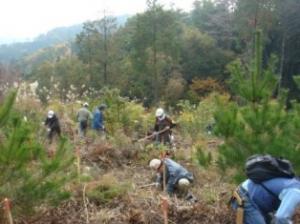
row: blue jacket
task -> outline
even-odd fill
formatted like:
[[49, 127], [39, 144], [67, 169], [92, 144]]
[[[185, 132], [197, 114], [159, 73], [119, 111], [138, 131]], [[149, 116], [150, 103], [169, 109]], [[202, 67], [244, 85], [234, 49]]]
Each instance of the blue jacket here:
[[264, 215], [268, 214], [269, 212], [273, 212], [277, 210], [281, 205], [281, 201], [279, 197], [283, 190], [293, 188], [300, 189], [300, 182], [298, 179], [294, 178], [276, 178], [263, 182], [263, 184], [268, 190], [272, 192], [273, 193], [268, 192], [262, 185], [258, 184], [256, 184], [250, 180], [245, 181], [242, 186], [247, 189], [250, 200], [255, 204]]
[[98, 130], [103, 130], [104, 120], [103, 112], [101, 111], [97, 108], [94, 110], [93, 119], [92, 128]]
[[[166, 173], [166, 180], [167, 192], [170, 194], [174, 193], [174, 191], [176, 187], [176, 185], [181, 178], [186, 178], [191, 182], [193, 182], [193, 178], [194, 180], [192, 173], [189, 172], [183, 167], [179, 164], [172, 160], [167, 158], [168, 159], [164, 159], [163, 161], [165, 165]], [[163, 183], [163, 176], [164, 175], [160, 174], [157, 181], [161, 183]]]

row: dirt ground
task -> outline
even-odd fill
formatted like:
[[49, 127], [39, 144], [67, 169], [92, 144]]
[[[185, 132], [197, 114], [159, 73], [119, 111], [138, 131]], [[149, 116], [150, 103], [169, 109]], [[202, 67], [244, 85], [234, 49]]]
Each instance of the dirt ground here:
[[[152, 186], [147, 187], [143, 186], [155, 181], [155, 173], [148, 168], [149, 159], [156, 157], [161, 153], [154, 149], [148, 148], [143, 145], [128, 144], [122, 148], [117, 149], [107, 142], [98, 142], [88, 141], [80, 149], [81, 160], [82, 160], [81, 168], [83, 180], [69, 187], [73, 194], [72, 198], [55, 208], [43, 208], [36, 216], [26, 220], [16, 220], [16, 223], [29, 224], [100, 224], [160, 224], [164, 223], [164, 213], [161, 205], [162, 199], [165, 195], [162, 191]], [[220, 175], [214, 167], [207, 169], [202, 168], [195, 163], [190, 156], [192, 151], [186, 147], [177, 149], [175, 154], [176, 160], [194, 174], [195, 178], [191, 191], [198, 201], [194, 203], [189, 202], [183, 199], [174, 197], [168, 198], [168, 206], [167, 213], [168, 223], [173, 224], [230, 224], [234, 223], [234, 214], [228, 207], [228, 201], [235, 186], [231, 184], [226, 183], [227, 178]], [[216, 150], [217, 144], [214, 140], [212, 145], [210, 145], [211, 150]], [[101, 194], [97, 194], [97, 189], [106, 190], [113, 189], [113, 191], [101, 191]]]

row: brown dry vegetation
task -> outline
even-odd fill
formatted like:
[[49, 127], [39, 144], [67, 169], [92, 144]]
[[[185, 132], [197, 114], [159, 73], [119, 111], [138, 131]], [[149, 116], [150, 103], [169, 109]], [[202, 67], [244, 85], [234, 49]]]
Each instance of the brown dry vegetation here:
[[[82, 176], [88, 178], [76, 184], [69, 186], [73, 193], [73, 197], [56, 208], [40, 208], [39, 215], [26, 220], [19, 219], [15, 223], [30, 224], [80, 224], [85, 223], [94, 224], [98, 223], [109, 224], [121, 224], [125, 223], [134, 224], [159, 224], [164, 223], [163, 214], [161, 207], [161, 191], [151, 187], [140, 188], [145, 184], [153, 182], [154, 174], [147, 166], [148, 159], [158, 155], [158, 151], [151, 149], [146, 150], [140, 145], [133, 144], [130, 152], [126, 145], [123, 149], [116, 149], [112, 145], [105, 141], [96, 141], [92, 143], [89, 139], [86, 144], [81, 144], [82, 170]], [[181, 163], [194, 173], [196, 180], [191, 190], [193, 194], [197, 197], [198, 202], [192, 204], [179, 198], [169, 198], [169, 206], [168, 215], [170, 224], [174, 223], [196, 224], [200, 223], [205, 224], [211, 223], [218, 224], [229, 224], [234, 223], [234, 215], [227, 205], [227, 203], [234, 185], [228, 184], [227, 177], [219, 174], [216, 169], [212, 167], [207, 170], [196, 165], [191, 159], [186, 156], [191, 154], [189, 149], [178, 149], [176, 153]], [[216, 150], [217, 144], [212, 144], [210, 150]], [[296, 216], [295, 223], [299, 223], [299, 215]]]
[[[121, 149], [116, 149], [106, 141], [98, 140], [94, 142], [87, 140], [87, 144], [82, 144], [80, 149], [82, 160], [82, 175], [90, 178], [92, 181], [83, 181], [75, 186], [71, 187], [74, 194], [71, 200], [62, 203], [59, 207], [45, 209], [37, 216], [26, 221], [17, 221], [17, 223], [47, 224], [80, 223], [111, 223], [115, 224], [122, 223], [142, 224], [145, 223], [154, 224], [163, 223], [163, 213], [160, 206], [160, 198], [162, 192], [152, 187], [141, 188], [141, 186], [152, 182], [155, 174], [147, 168], [148, 159], [159, 154], [158, 150], [148, 149], [146, 151], [143, 145], [137, 144], [126, 145]], [[192, 163], [190, 159], [186, 159], [186, 155], [190, 155], [189, 150], [179, 149], [176, 154], [182, 159], [180, 162], [195, 174], [196, 181], [192, 189], [193, 194], [197, 197], [199, 201], [193, 204], [179, 198], [169, 198], [169, 212], [168, 210], [169, 223], [214, 223], [219, 224], [233, 223], [233, 217], [230, 211], [227, 207], [226, 202], [230, 196], [229, 194], [231, 186], [222, 183], [219, 175], [213, 170], [205, 170]]]
[[[123, 223], [141, 224], [145, 223], [154, 224], [163, 223], [163, 213], [160, 205], [162, 192], [152, 187], [141, 188], [141, 186], [152, 182], [156, 174], [147, 168], [148, 159], [159, 156], [159, 151], [151, 148], [146, 148], [140, 144], [129, 144], [117, 149], [106, 141], [98, 140], [95, 141], [87, 139], [86, 144], [82, 143], [80, 149], [82, 160], [82, 172], [83, 180], [79, 183], [69, 186], [73, 193], [72, 198], [55, 208], [42, 208], [38, 215], [27, 220], [18, 220], [17, 223], [47, 224], [84, 223], [110, 223], [114, 224]], [[178, 149], [175, 156], [177, 156], [181, 163], [194, 173], [196, 180], [191, 190], [198, 200], [198, 202], [192, 204], [179, 198], [169, 198], [169, 212], [168, 210], [169, 223], [186, 223], [190, 224], [197, 223], [213, 223], [220, 224], [233, 223], [233, 217], [231, 211], [227, 208], [227, 203], [232, 186], [225, 184], [218, 173], [212, 168], [205, 170], [194, 163], [188, 155], [192, 154], [189, 149]]]

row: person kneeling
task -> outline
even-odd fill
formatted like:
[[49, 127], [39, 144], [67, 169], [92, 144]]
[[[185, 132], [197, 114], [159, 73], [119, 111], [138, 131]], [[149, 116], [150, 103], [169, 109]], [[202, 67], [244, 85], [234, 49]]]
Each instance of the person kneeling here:
[[[180, 197], [184, 197], [189, 200], [194, 199], [192, 195], [188, 193], [188, 189], [189, 189], [194, 180], [193, 174], [189, 172], [182, 166], [176, 162], [171, 159], [167, 158], [161, 160], [159, 159], [152, 159], [149, 164], [150, 168], [154, 169], [157, 173], [156, 185], [159, 187], [160, 186], [165, 186], [168, 194], [171, 195], [175, 194]], [[165, 184], [164, 182], [165, 179]]]

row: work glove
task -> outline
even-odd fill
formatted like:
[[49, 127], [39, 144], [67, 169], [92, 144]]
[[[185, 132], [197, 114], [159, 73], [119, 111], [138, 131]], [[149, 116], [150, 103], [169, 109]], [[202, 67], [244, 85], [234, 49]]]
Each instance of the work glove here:
[[157, 130], [156, 132], [155, 130], [153, 133], [153, 136], [157, 136], [158, 134]]
[[52, 130], [49, 128], [47, 128], [47, 132], [50, 132]]
[[174, 142], [174, 135], [170, 135], [170, 141], [173, 142]]

